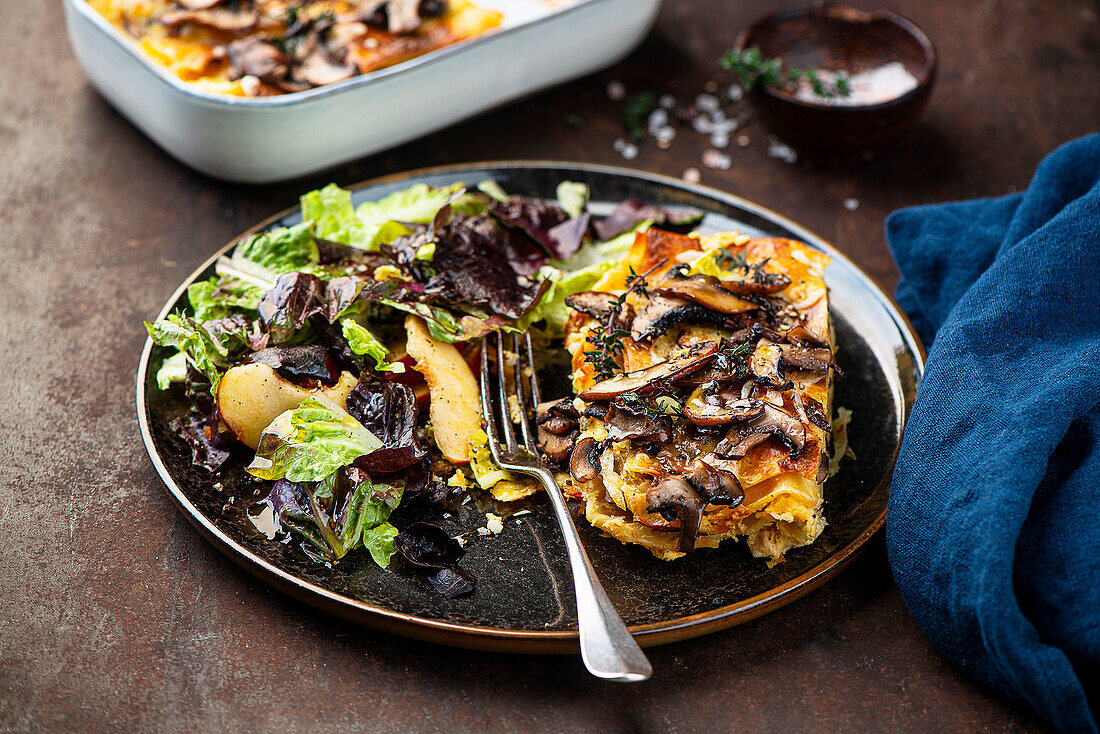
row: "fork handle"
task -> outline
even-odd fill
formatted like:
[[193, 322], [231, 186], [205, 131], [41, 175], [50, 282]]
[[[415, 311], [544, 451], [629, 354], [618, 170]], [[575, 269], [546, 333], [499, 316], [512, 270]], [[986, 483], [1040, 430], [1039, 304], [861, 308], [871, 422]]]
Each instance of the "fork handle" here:
[[653, 667], [628, 630], [624, 622], [615, 609], [599, 581], [581, 542], [564, 497], [552, 474], [540, 468], [537, 475], [549, 495], [564, 538], [572, 571], [577, 607], [579, 638], [582, 658], [587, 669], [595, 676], [612, 681], [629, 682], [644, 681], [651, 677]]

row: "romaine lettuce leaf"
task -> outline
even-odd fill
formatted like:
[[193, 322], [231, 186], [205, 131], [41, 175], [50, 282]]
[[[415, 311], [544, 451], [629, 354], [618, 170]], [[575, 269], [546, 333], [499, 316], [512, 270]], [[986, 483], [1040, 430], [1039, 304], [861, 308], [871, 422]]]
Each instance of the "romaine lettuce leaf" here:
[[363, 229], [363, 247], [376, 250], [379, 245], [392, 242], [399, 236], [411, 233], [410, 229], [397, 223], [430, 223], [441, 208], [457, 193], [464, 189], [464, 184], [458, 183], [447, 187], [433, 188], [423, 184], [417, 184], [407, 189], [393, 193], [376, 202], [365, 202], [359, 205], [355, 211]]
[[361, 456], [377, 450], [382, 442], [333, 401], [322, 395], [313, 395], [296, 408], [281, 414], [262, 432], [254, 461], [246, 468], [250, 473], [262, 479], [275, 480], [285, 478], [293, 482], [311, 482], [323, 480]]
[[319, 262], [318, 248], [311, 233], [311, 223], [307, 221], [288, 228], [279, 228], [266, 232], [252, 235], [236, 247], [230, 262], [232, 266], [243, 272], [268, 281], [274, 281], [278, 275], [293, 272], [307, 270]]
[[321, 189], [308, 192], [300, 197], [300, 202], [303, 220], [311, 223], [314, 236], [360, 248], [367, 248], [370, 244], [370, 239], [352, 204], [350, 191], [341, 188], [335, 184], [330, 184]]
[[358, 355], [367, 355], [374, 361], [376, 370], [398, 373], [402, 373], [406, 370], [403, 363], [393, 363], [388, 361], [388, 351], [384, 344], [368, 329], [351, 318], [345, 318], [340, 321], [342, 333], [352, 351]]
[[227, 316], [234, 310], [245, 311], [255, 311], [264, 292], [261, 288], [232, 277], [222, 276], [194, 283], [187, 288], [189, 302], [194, 312], [194, 318], [200, 322]]
[[211, 391], [215, 391], [224, 369], [228, 368], [231, 362], [230, 354], [239, 351], [245, 344], [236, 335], [226, 332], [213, 334], [196, 320], [178, 313], [174, 313], [156, 323], [144, 322], [148, 332], [155, 344], [166, 347], [176, 347], [195, 368], [204, 373], [211, 383]]

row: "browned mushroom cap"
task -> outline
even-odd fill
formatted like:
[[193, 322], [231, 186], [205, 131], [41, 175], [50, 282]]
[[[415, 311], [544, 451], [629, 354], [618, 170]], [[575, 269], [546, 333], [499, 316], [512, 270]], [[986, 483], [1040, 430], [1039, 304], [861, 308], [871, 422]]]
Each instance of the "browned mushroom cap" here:
[[739, 296], [760, 295], [775, 293], [789, 286], [791, 282], [790, 276], [780, 273], [768, 273], [754, 267], [752, 280], [738, 280], [722, 281], [722, 287]]
[[253, 6], [243, 4], [235, 8], [223, 7], [214, 7], [192, 10], [188, 9], [168, 11], [162, 14], [159, 19], [162, 24], [169, 28], [175, 28], [184, 24], [194, 24], [230, 33], [242, 33], [252, 29], [259, 22], [259, 13]]
[[702, 369], [677, 379], [677, 385], [697, 387], [711, 382], [721, 385], [742, 380], [747, 372], [748, 356], [730, 353], [729, 351], [720, 349], [711, 362]]
[[670, 521], [679, 518], [681, 526], [678, 546], [678, 550], [685, 553], [693, 550], [706, 501], [683, 476], [670, 476], [662, 479], [650, 487], [647, 493], [647, 511], [660, 513], [665, 520]]
[[559, 400], [540, 403], [536, 409], [536, 420], [539, 427], [552, 434], [560, 435], [568, 433], [578, 428], [579, 415], [570, 398], [563, 398]]
[[555, 464], [561, 464], [571, 456], [579, 431], [575, 429], [563, 434], [556, 434], [548, 431], [539, 425], [538, 433], [539, 448], [549, 461]]
[[753, 448], [771, 436], [781, 441], [790, 451], [791, 459], [796, 458], [802, 451], [805, 445], [806, 437], [805, 428], [800, 421], [773, 405], [765, 403], [765, 411], [761, 416], [741, 426], [733, 428], [717, 446], [714, 453], [724, 459], [741, 459]]
[[694, 424], [700, 426], [715, 426], [755, 419], [764, 412], [764, 404], [761, 400], [740, 397], [740, 390], [717, 390], [709, 392], [700, 386], [689, 397], [684, 406], [684, 416]]
[[654, 290], [661, 295], [683, 298], [715, 311], [728, 314], [739, 314], [760, 309], [758, 304], [742, 299], [726, 288], [724, 283], [713, 276], [701, 275], [686, 276], [682, 268], [674, 268]]
[[567, 297], [564, 302], [568, 307], [586, 314], [601, 321], [605, 320], [610, 312], [612, 303], [618, 298], [615, 294], [593, 291], [586, 291]]
[[735, 507], [742, 503], [745, 495], [742, 486], [734, 473], [711, 466], [700, 458], [696, 458], [691, 465], [687, 478], [700, 494], [711, 504]]
[[619, 395], [637, 391], [658, 380], [674, 379], [700, 368], [706, 364], [718, 350], [718, 343], [707, 342], [695, 346], [691, 351], [686, 354], [635, 372], [618, 375], [595, 384], [579, 396], [584, 401], [609, 400]]
[[784, 336], [775, 330], [770, 328], [764, 323], [757, 322], [728, 336], [728, 342], [735, 344], [742, 344], [753, 343], [763, 338], [773, 342], [780, 342], [784, 341]]
[[673, 326], [685, 321], [714, 321], [715, 314], [704, 307], [684, 298], [666, 296], [654, 294], [632, 321], [631, 336], [636, 341], [650, 340], [659, 336]]
[[799, 369], [817, 373], [827, 372], [832, 360], [832, 351], [825, 347], [811, 348], [792, 345], [778, 345], [781, 355], [781, 361], [786, 365]]
[[600, 472], [599, 455], [602, 444], [591, 437], [587, 437], [580, 440], [575, 446], [570, 457], [569, 466], [570, 473], [575, 480], [582, 482], [592, 481]]
[[630, 439], [640, 439], [660, 443], [667, 443], [671, 441], [672, 435], [671, 419], [667, 417], [659, 417], [636, 411], [618, 401], [613, 401], [605, 419], [608, 430], [608, 437], [613, 441], [620, 441]]
[[827, 346], [825, 342], [819, 339], [812, 333], [802, 325], [798, 325], [789, 329], [785, 335], [785, 340], [792, 344], [803, 346]]
[[255, 76], [266, 84], [275, 85], [285, 80], [289, 70], [288, 61], [285, 55], [271, 43], [255, 37], [233, 40], [227, 47], [227, 55], [231, 64], [231, 78], [238, 79], [246, 75]]
[[809, 421], [820, 428], [825, 431], [831, 430], [830, 422], [821, 403], [812, 397], [805, 397], [805, 410]]

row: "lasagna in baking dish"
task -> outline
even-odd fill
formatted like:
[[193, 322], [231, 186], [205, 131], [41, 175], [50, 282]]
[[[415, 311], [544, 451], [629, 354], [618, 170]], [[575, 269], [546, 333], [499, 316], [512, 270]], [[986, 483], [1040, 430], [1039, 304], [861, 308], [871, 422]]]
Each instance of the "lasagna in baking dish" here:
[[268, 96], [306, 90], [390, 66], [494, 29], [501, 24], [501, 15], [464, 0], [88, 0], [93, 8], [136, 40], [147, 55], [177, 77], [212, 92], [241, 96]]
[[814, 542], [824, 528], [822, 485], [829, 471], [826, 447], [832, 416], [833, 340], [823, 273], [830, 257], [799, 242], [785, 239], [753, 239], [734, 233], [688, 236], [653, 229], [637, 233], [629, 257], [608, 271], [591, 291], [570, 296], [565, 345], [570, 354], [575, 397], [541, 408], [539, 421], [544, 442], [553, 443], [560, 428], [569, 427], [575, 441], [569, 460], [573, 495], [582, 501], [588, 521], [624, 543], [640, 544], [662, 559], [673, 559], [699, 547], [715, 547], [725, 538], [744, 537], [753, 555], [778, 563], [787, 550]]

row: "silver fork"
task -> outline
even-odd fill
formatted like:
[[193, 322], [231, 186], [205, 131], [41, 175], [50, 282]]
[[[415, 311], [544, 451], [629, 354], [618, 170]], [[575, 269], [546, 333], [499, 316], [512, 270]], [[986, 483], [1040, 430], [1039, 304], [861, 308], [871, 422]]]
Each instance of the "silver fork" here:
[[[510, 350], [516, 357], [513, 379], [509, 382], [505, 368], [504, 338], [495, 333], [486, 337], [481, 354], [480, 386], [482, 410], [492, 456], [502, 468], [535, 478], [541, 482], [550, 498], [566, 544], [574, 582], [581, 653], [586, 668], [595, 676], [613, 681], [630, 682], [648, 680], [652, 673], [652, 666], [633, 638], [603, 589], [581, 543], [563, 495], [552, 474], [540, 462], [536, 446], [536, 437], [532, 425], [535, 406], [541, 402], [529, 334], [525, 335], [526, 365], [530, 370], [530, 382], [524, 379], [524, 360], [520, 359], [520, 343], [515, 334], [509, 334]], [[498, 407], [493, 404], [488, 352], [493, 343], [496, 351], [498, 370], [496, 391]], [[509, 395], [515, 395], [520, 411], [520, 436], [518, 441], [509, 408]], [[525, 385], [529, 384], [530, 400]]]

